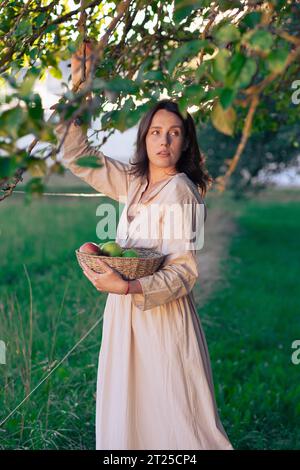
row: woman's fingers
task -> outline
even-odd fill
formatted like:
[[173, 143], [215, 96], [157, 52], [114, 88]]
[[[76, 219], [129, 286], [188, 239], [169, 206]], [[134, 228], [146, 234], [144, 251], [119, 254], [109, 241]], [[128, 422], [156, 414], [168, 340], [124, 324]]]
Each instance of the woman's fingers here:
[[115, 270], [105, 262], [101, 260], [98, 260], [98, 264], [103, 268], [105, 272], [112, 272]]
[[84, 265], [84, 270], [90, 275], [94, 277], [96, 277], [100, 275], [94, 271], [85, 264]]
[[95, 273], [89, 268], [85, 265], [85, 268], [83, 270], [84, 275], [85, 275], [98, 291], [101, 291], [100, 287], [97, 284], [98, 280], [99, 281], [99, 277], [98, 279], [95, 277]]

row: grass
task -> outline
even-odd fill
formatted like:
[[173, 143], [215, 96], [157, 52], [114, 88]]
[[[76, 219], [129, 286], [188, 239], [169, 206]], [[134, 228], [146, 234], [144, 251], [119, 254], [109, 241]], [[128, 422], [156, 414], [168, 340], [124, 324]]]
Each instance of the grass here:
[[[221, 203], [234, 213], [239, 230], [232, 237], [229, 256], [222, 264], [223, 280], [218, 285], [212, 297], [198, 313], [204, 325], [212, 363], [217, 400], [223, 424], [234, 447], [240, 449], [299, 449], [300, 433], [298, 426], [300, 410], [300, 390], [299, 379], [300, 367], [291, 363], [291, 343], [299, 337], [300, 320], [298, 295], [300, 211], [299, 205], [288, 198], [284, 202], [259, 199], [248, 202], [234, 202], [229, 198]], [[21, 196], [15, 196], [0, 206], [0, 250], [1, 268], [0, 301], [0, 339], [5, 341], [7, 348], [7, 365], [0, 365], [0, 421], [5, 418], [76, 343], [102, 315], [106, 298], [92, 289], [89, 281], [83, 276], [75, 258], [74, 249], [86, 240], [97, 241], [95, 230], [97, 222], [96, 211], [100, 201], [96, 199], [75, 199], [45, 198], [28, 206], [24, 205]], [[96, 328], [10, 418], [0, 429], [0, 449], [95, 449], [95, 399], [98, 356], [101, 342], [101, 320]], [[208, 207], [218, 203], [211, 199], [208, 203]]]
[[299, 263], [300, 255], [299, 239], [300, 235], [300, 203], [289, 200], [285, 202], [259, 201], [254, 200], [239, 207], [238, 232], [234, 234], [231, 244], [229, 256], [223, 263], [222, 270], [225, 277], [213, 297], [199, 313], [200, 318], [209, 319], [208, 326], [204, 326], [212, 361], [217, 400], [223, 419], [224, 426], [234, 447], [240, 449], [300, 449], [300, 439], [299, 421], [300, 415], [300, 386], [299, 382], [300, 366], [294, 365], [291, 360], [292, 351], [291, 343], [300, 337]]
[[[87, 240], [98, 241], [95, 230], [97, 224], [96, 209], [100, 203], [99, 199], [62, 200], [58, 198], [45, 198], [26, 206], [20, 197], [16, 196], [3, 204], [0, 209], [1, 231], [0, 257], [1, 261], [0, 312], [1, 319], [0, 337], [6, 344], [7, 365], [0, 365], [1, 407], [0, 422], [26, 396], [102, 315], [106, 298], [105, 294], [96, 294], [90, 283], [83, 275], [75, 257], [74, 249]], [[102, 321], [53, 374], [12, 416], [0, 430], [0, 448], [41, 449], [69, 448], [74, 449], [94, 448], [94, 421], [97, 363], [101, 341]]]

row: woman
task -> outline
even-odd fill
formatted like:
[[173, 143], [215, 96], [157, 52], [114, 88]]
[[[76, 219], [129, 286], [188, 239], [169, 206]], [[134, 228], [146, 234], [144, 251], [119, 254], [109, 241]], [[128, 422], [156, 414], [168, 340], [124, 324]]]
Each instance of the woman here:
[[[123, 247], [153, 247], [166, 255], [163, 265], [156, 273], [128, 282], [106, 264], [104, 274], [97, 274], [86, 267], [85, 274], [97, 290], [108, 293], [104, 314], [102, 340], [99, 357], [96, 402], [96, 449], [156, 449], [172, 450], [223, 449], [234, 450], [219, 419], [216, 403], [209, 354], [203, 330], [197, 313], [192, 290], [198, 277], [197, 252], [202, 244], [191, 242], [203, 229], [204, 217], [197, 217], [199, 207], [204, 211], [203, 197], [211, 180], [204, 166], [204, 161], [198, 147], [193, 119], [189, 114], [184, 120], [175, 102], [163, 99], [145, 114], [139, 125], [136, 147], [135, 161], [128, 164], [111, 159], [90, 146], [80, 125], [72, 123], [63, 145], [63, 165], [97, 190], [117, 201], [127, 201], [118, 225], [116, 240]], [[76, 158], [90, 154], [97, 155], [103, 166], [99, 168], [85, 168], [76, 165]], [[174, 206], [182, 221], [170, 230], [169, 208]], [[62, 123], [55, 128], [59, 140], [65, 135], [66, 126]], [[151, 233], [141, 234], [145, 226], [149, 227], [149, 218]], [[160, 211], [150, 212], [156, 206]], [[72, 73], [74, 84], [77, 77]]]

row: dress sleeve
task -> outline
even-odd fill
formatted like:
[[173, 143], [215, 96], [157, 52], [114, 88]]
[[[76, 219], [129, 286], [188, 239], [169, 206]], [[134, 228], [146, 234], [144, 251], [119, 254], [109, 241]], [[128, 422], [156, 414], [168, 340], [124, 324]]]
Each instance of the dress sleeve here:
[[170, 218], [165, 211], [162, 224], [162, 251], [166, 256], [163, 265], [158, 271], [151, 275], [139, 278], [143, 293], [139, 293], [131, 294], [134, 305], [138, 308], [143, 311], [168, 303], [188, 294], [194, 286], [198, 277], [198, 271], [197, 252], [202, 248], [204, 241], [204, 202], [201, 203], [194, 198], [189, 197], [185, 204], [179, 204], [181, 213], [182, 221], [174, 224], [174, 231], [170, 225]]
[[[74, 175], [79, 177], [95, 189], [100, 192], [115, 200], [123, 200], [127, 197], [129, 184], [129, 176], [128, 172], [130, 165], [106, 156], [100, 151], [93, 148], [89, 143], [86, 134], [80, 126], [76, 125], [72, 122], [68, 130], [68, 132], [62, 145], [62, 152], [63, 154], [62, 163], [64, 167], [69, 169]], [[81, 157], [91, 155], [98, 157], [102, 167], [96, 168], [89, 168], [76, 165], [76, 160]], [[55, 133], [59, 141], [61, 141], [66, 131], [67, 127], [65, 123], [60, 123], [55, 128]]]

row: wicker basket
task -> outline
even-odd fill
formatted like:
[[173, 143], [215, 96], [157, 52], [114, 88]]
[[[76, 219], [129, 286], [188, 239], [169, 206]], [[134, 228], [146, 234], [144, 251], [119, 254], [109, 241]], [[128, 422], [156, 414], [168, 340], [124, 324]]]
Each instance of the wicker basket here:
[[[98, 273], [104, 273], [103, 269], [98, 262], [99, 260], [103, 261], [120, 273], [125, 280], [134, 280], [152, 274], [157, 271], [162, 264], [166, 256], [149, 248], [143, 248], [131, 247], [139, 254], [139, 258], [114, 257], [89, 254], [76, 250], [77, 259], [81, 267], [83, 268], [81, 263], [82, 261], [91, 269]], [[130, 247], [126, 247], [126, 249], [130, 249]]]

